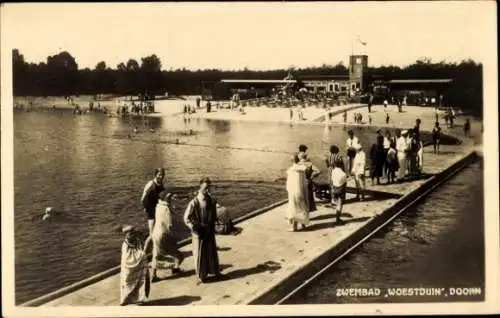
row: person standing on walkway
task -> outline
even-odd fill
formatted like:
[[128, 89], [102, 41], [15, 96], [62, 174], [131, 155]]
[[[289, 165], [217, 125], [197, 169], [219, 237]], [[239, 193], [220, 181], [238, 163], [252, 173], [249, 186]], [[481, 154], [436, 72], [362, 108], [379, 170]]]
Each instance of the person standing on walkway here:
[[371, 169], [370, 174], [372, 185], [374, 185], [374, 180], [377, 179], [377, 185], [380, 185], [380, 177], [382, 177], [385, 160], [384, 144], [384, 137], [378, 134], [376, 142], [372, 145], [370, 153], [371, 161]]
[[343, 121], [345, 125], [347, 121], [347, 111], [345, 110], [343, 114]]
[[419, 171], [418, 160], [418, 153], [420, 146], [420, 142], [417, 134], [412, 130], [409, 134], [409, 172], [410, 176], [412, 179], [417, 176]]
[[165, 170], [162, 168], [157, 168], [154, 172], [154, 179], [149, 181], [145, 186], [143, 192], [141, 200], [147, 219], [150, 236], [152, 233], [155, 221], [156, 206], [159, 200], [159, 194], [166, 189], [163, 187], [163, 181], [165, 174]]
[[449, 110], [449, 118], [450, 128], [454, 128], [454, 123], [455, 113], [452, 107], [450, 107]]
[[[179, 267], [184, 258], [182, 254], [177, 247], [177, 240], [172, 231], [172, 213], [173, 207], [172, 202], [173, 198], [173, 194], [163, 190], [159, 195], [159, 201], [156, 207], [155, 222], [152, 234], [153, 247], [152, 268], [153, 268], [152, 281], [154, 282], [159, 280], [156, 272], [159, 267], [164, 267], [164, 265], [169, 265], [172, 269], [172, 275], [181, 272]], [[169, 261], [169, 258], [173, 259], [173, 263]]]
[[417, 153], [418, 165], [418, 169], [419, 176], [422, 172], [423, 173], [424, 152], [424, 148], [422, 140], [419, 135], [417, 140], [418, 142], [418, 149]]
[[393, 139], [389, 130], [388, 131], [387, 129], [386, 134], [383, 138], [384, 157], [384, 172], [386, 176], [388, 176], [389, 166], [388, 168], [386, 157], [387, 159], [388, 152], [390, 148], [391, 143], [393, 140]]
[[314, 166], [310, 160], [305, 152], [300, 152], [298, 156], [299, 156], [299, 163], [305, 166], [305, 170], [306, 186], [307, 190], [306, 197], [306, 201], [309, 213], [313, 212], [317, 210], [314, 197], [314, 184], [313, 179], [318, 176], [322, 172], [318, 168]]
[[391, 140], [390, 146], [388, 150], [386, 158], [387, 174], [388, 184], [393, 183], [395, 180], [396, 176], [396, 172], [398, 169], [398, 161], [396, 147], [396, 143], [392, 141]]
[[411, 148], [412, 138], [413, 136], [412, 129], [408, 129], [406, 139], [406, 148], [407, 146], [406, 155], [406, 166], [407, 170], [406, 173], [407, 175], [411, 175], [411, 159], [412, 161], [411, 154], [412, 156]]
[[359, 144], [359, 141], [352, 130], [348, 130], [348, 137], [346, 141], [346, 150], [348, 167], [347, 168], [348, 173], [350, 174], [352, 169], [352, 164], [353, 160], [356, 155], [356, 151], [355, 147]]
[[196, 197], [189, 202], [184, 215], [184, 222], [191, 231], [192, 239], [192, 250], [196, 273], [201, 283], [206, 282], [206, 278], [210, 275], [220, 276], [219, 261], [217, 250], [215, 235], [215, 225], [217, 217], [216, 206], [216, 200], [211, 196], [210, 192], [211, 182], [209, 178], [201, 178], [199, 189]]
[[373, 100], [373, 95], [371, 94], [369, 94], [368, 99], [368, 113], [371, 113], [371, 111]]
[[416, 123], [412, 131], [413, 131], [413, 135], [417, 137], [418, 138], [420, 138], [420, 129], [421, 121], [418, 117], [416, 120]]
[[346, 192], [347, 176], [345, 172], [340, 167], [344, 165], [340, 157], [337, 157], [337, 161], [334, 162], [334, 166], [332, 170], [330, 179], [331, 187], [331, 201], [332, 205], [335, 209], [336, 215], [336, 223], [340, 224], [342, 223], [341, 216], [342, 212], [343, 204], [346, 198]]
[[288, 204], [286, 212], [286, 218], [291, 226], [292, 227], [288, 230], [293, 232], [297, 230], [299, 223], [304, 229], [309, 223], [309, 219], [308, 208], [306, 200], [307, 194], [307, 189], [305, 173], [306, 169], [304, 165], [299, 164], [299, 154], [294, 154], [292, 157], [292, 166], [287, 171], [287, 176], [286, 187], [288, 194]]
[[345, 171], [345, 168], [343, 159], [341, 153], [340, 155], [340, 150], [336, 145], [332, 145], [330, 148], [330, 152], [327, 156], [325, 161], [327, 167], [329, 171], [329, 175], [328, 176], [330, 180], [331, 174], [331, 170], [336, 166], [340, 166], [338, 167], [344, 171]]
[[441, 129], [438, 121], [436, 121], [435, 126], [432, 131], [432, 135], [434, 151], [435, 154], [439, 154], [439, 148], [441, 133]]
[[151, 237], [148, 237], [143, 245], [140, 237], [140, 233], [131, 226], [123, 226], [122, 231], [126, 235], [123, 243], [121, 252], [120, 287], [120, 305], [123, 306], [130, 304], [143, 304], [146, 302], [149, 295], [150, 287], [150, 283], [148, 263], [146, 251], [151, 241]]
[[405, 130], [401, 132], [398, 130], [396, 133], [397, 138], [396, 147], [398, 163], [398, 182], [402, 182], [405, 178], [407, 167], [407, 141], [406, 137], [407, 135], [407, 131]]
[[470, 136], [470, 128], [471, 130], [470, 120], [471, 119], [467, 118], [464, 125], [464, 134], [465, 138], [469, 138]]
[[365, 180], [366, 160], [366, 155], [362, 148], [361, 144], [357, 143], [354, 148], [356, 150], [356, 154], [353, 160], [351, 173], [354, 177], [356, 185], [356, 189], [357, 193], [356, 198], [361, 201], [364, 200], [364, 194], [366, 186]]

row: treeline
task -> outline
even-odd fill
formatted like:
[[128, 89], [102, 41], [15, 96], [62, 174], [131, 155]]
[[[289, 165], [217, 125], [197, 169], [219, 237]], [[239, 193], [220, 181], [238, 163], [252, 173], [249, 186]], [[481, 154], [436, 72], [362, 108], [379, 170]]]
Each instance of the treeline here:
[[[148, 94], [163, 95], [167, 90], [169, 94], [202, 94], [204, 88], [210, 88], [223, 78], [232, 79], [242, 78], [255, 79], [283, 79], [288, 73], [288, 69], [279, 69], [263, 71], [256, 71], [247, 69], [231, 71], [213, 69], [192, 71], [187, 69], [163, 70], [161, 60], [154, 54], [143, 58], [139, 61], [130, 59], [112, 68], [104, 62], [99, 62], [94, 69], [79, 69], [75, 58], [67, 51], [48, 57], [46, 62], [37, 63], [27, 63], [19, 50], [13, 49], [13, 78], [14, 96], [56, 96], [93, 94], [105, 94], [128, 95]], [[450, 103], [478, 114], [482, 114], [482, 64], [469, 60], [458, 63], [433, 62], [429, 59], [422, 59], [406, 67], [388, 66], [369, 68], [365, 74], [365, 83], [378, 79], [383, 80], [403, 78], [421, 79], [452, 78], [455, 82], [448, 93]], [[294, 69], [292, 74], [298, 78], [309, 75], [347, 75], [349, 70], [340, 62], [336, 65], [324, 65], [317, 67]]]

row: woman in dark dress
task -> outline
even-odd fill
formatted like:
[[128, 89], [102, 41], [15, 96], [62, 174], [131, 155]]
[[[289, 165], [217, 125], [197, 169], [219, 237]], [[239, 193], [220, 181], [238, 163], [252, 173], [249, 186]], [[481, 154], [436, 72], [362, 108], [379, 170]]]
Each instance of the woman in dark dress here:
[[372, 184], [374, 184], [374, 179], [376, 179], [378, 184], [380, 184], [380, 178], [383, 174], [383, 169], [385, 162], [385, 157], [384, 144], [383, 146], [384, 139], [382, 135], [379, 135], [376, 142], [372, 146], [370, 154], [371, 154], [371, 176]]
[[297, 155], [299, 156], [300, 163], [306, 167], [305, 174], [307, 190], [307, 196], [306, 203], [307, 201], [308, 212], [313, 212], [317, 210], [314, 197], [314, 186], [313, 179], [320, 174], [320, 170], [314, 166], [307, 156], [305, 152], [301, 152]]
[[418, 176], [418, 175], [420, 171], [418, 167], [418, 152], [420, 149], [420, 143], [419, 136], [412, 131], [410, 138], [409, 160], [410, 166], [410, 177], [412, 178]]

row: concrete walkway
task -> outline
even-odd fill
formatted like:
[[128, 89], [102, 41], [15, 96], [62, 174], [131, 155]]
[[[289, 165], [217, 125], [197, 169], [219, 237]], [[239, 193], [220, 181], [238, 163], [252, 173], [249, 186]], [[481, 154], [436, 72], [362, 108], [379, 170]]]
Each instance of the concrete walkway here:
[[[225, 280], [198, 285], [195, 277], [190, 245], [182, 248], [182, 252], [187, 256], [182, 266], [185, 273], [178, 277], [170, 277], [152, 285], [149, 305], [155, 306], [172, 305], [213, 305], [248, 304], [282, 283], [329, 250], [338, 246], [350, 235], [377, 219], [379, 215], [395, 204], [398, 199], [381, 196], [369, 197], [363, 202], [353, 201], [353, 194], [348, 194], [348, 201], [344, 208], [343, 218], [347, 223], [338, 227], [334, 222], [333, 209], [327, 203], [318, 203], [318, 211], [311, 214], [311, 224], [306, 230], [293, 233], [287, 231], [288, 226], [285, 220], [286, 204], [238, 224], [242, 231], [238, 236], [217, 236], [217, 241], [222, 272], [226, 276]], [[119, 274], [118, 274], [52, 301], [42, 306], [113, 306], [119, 304]], [[425, 148], [425, 172], [432, 174], [440, 173], [458, 161], [471, 151], [471, 147], [467, 145], [460, 146], [442, 146], [442, 154], [436, 156], [429, 147]], [[423, 185], [427, 180], [419, 180], [400, 184], [371, 186], [367, 181], [369, 189], [400, 195], [408, 195]]]

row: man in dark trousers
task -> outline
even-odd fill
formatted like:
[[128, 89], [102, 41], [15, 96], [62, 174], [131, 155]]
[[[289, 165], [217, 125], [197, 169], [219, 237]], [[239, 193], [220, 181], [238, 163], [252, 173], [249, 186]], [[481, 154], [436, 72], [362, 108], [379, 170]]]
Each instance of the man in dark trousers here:
[[373, 101], [373, 96], [374, 95], [370, 94], [368, 96], [368, 112], [371, 113], [371, 109]]
[[151, 236], [154, 227], [155, 219], [156, 206], [159, 200], [159, 194], [166, 189], [163, 187], [163, 181], [165, 174], [165, 170], [162, 168], [156, 168], [154, 172], [154, 179], [148, 182], [145, 187], [141, 198], [141, 202], [143, 206], [147, 219], [148, 223], [149, 233]]

